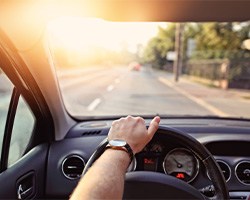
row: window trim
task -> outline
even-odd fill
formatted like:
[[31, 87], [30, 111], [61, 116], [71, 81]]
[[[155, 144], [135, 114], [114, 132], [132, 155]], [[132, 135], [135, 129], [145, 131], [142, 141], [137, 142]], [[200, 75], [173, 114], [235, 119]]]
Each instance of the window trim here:
[[12, 132], [15, 118], [18, 104], [20, 95], [20, 93], [16, 87], [14, 87], [12, 93], [10, 102], [7, 115], [4, 132], [1, 153], [1, 154], [0, 173], [8, 168], [8, 161], [10, 146], [12, 136]]
[[[54, 122], [51, 113], [47, 104], [37, 83], [26, 65], [11, 42], [1, 29], [0, 32], [0, 69], [4, 72], [24, 99], [29, 107], [35, 118], [35, 123], [32, 135], [24, 153], [25, 154], [35, 146], [45, 142], [49, 143], [55, 139], [54, 133], [55, 135]], [[1, 173], [2, 168], [0, 168]]]

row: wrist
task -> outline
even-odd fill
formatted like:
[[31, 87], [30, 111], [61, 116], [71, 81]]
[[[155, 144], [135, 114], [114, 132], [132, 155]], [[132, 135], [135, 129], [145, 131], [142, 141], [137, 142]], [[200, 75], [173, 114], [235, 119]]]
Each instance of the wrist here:
[[110, 148], [114, 150], [123, 151], [127, 153], [128, 154], [130, 158], [130, 161], [131, 163], [134, 157], [134, 154], [132, 148], [130, 146], [126, 141], [118, 139], [112, 139], [114, 140], [109, 140], [108, 145], [107, 144], [106, 148]]
[[117, 165], [121, 167], [121, 166], [123, 167], [124, 165], [124, 170], [126, 171], [128, 167], [131, 162], [130, 157], [126, 151], [113, 149], [114, 148], [107, 148], [104, 153], [107, 156], [111, 158], [112, 158], [112, 160], [113, 164]]

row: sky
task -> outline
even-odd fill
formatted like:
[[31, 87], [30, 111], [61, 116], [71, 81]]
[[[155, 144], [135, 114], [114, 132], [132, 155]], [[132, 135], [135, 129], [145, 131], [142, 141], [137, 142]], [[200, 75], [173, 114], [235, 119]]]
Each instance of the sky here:
[[166, 23], [144, 22], [109, 22], [99, 19], [89, 19], [66, 17], [68, 18], [62, 18], [54, 21], [49, 24], [48, 29], [52, 35], [56, 43], [63, 45], [67, 48], [75, 50], [80, 50], [87, 49], [90, 45], [94, 45], [102, 47], [113, 50], [120, 50], [126, 45], [128, 49], [133, 52], [135, 51], [138, 44], [146, 45], [150, 38], [154, 37], [157, 34], [159, 26], [163, 27], [166, 26]]

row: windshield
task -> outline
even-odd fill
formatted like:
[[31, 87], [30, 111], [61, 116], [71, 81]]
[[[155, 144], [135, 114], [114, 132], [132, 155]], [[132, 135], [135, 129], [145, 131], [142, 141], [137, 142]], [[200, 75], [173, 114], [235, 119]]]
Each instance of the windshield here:
[[207, 23], [174, 23], [132, 22], [128, 23], [122, 22], [109, 22], [98, 19], [63, 18], [50, 23], [48, 29], [50, 51], [55, 66], [62, 95], [66, 108], [73, 117], [99, 117], [133, 115], [153, 116], [158, 115], [180, 115], [237, 117], [250, 118], [250, 22], [219, 23], [215, 22]]

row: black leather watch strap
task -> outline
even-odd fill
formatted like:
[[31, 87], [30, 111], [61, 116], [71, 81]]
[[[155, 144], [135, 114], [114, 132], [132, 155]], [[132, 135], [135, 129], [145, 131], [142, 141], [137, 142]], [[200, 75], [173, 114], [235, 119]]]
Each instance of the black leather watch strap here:
[[126, 143], [125, 147], [130, 157], [131, 161], [133, 160], [134, 154], [132, 149], [129, 144]]
[[116, 139], [118, 140], [110, 140], [107, 146], [107, 148], [111, 148], [117, 150], [121, 150], [126, 151], [129, 155], [131, 162], [132, 162], [134, 156], [133, 151], [129, 144], [125, 141], [121, 140]]

